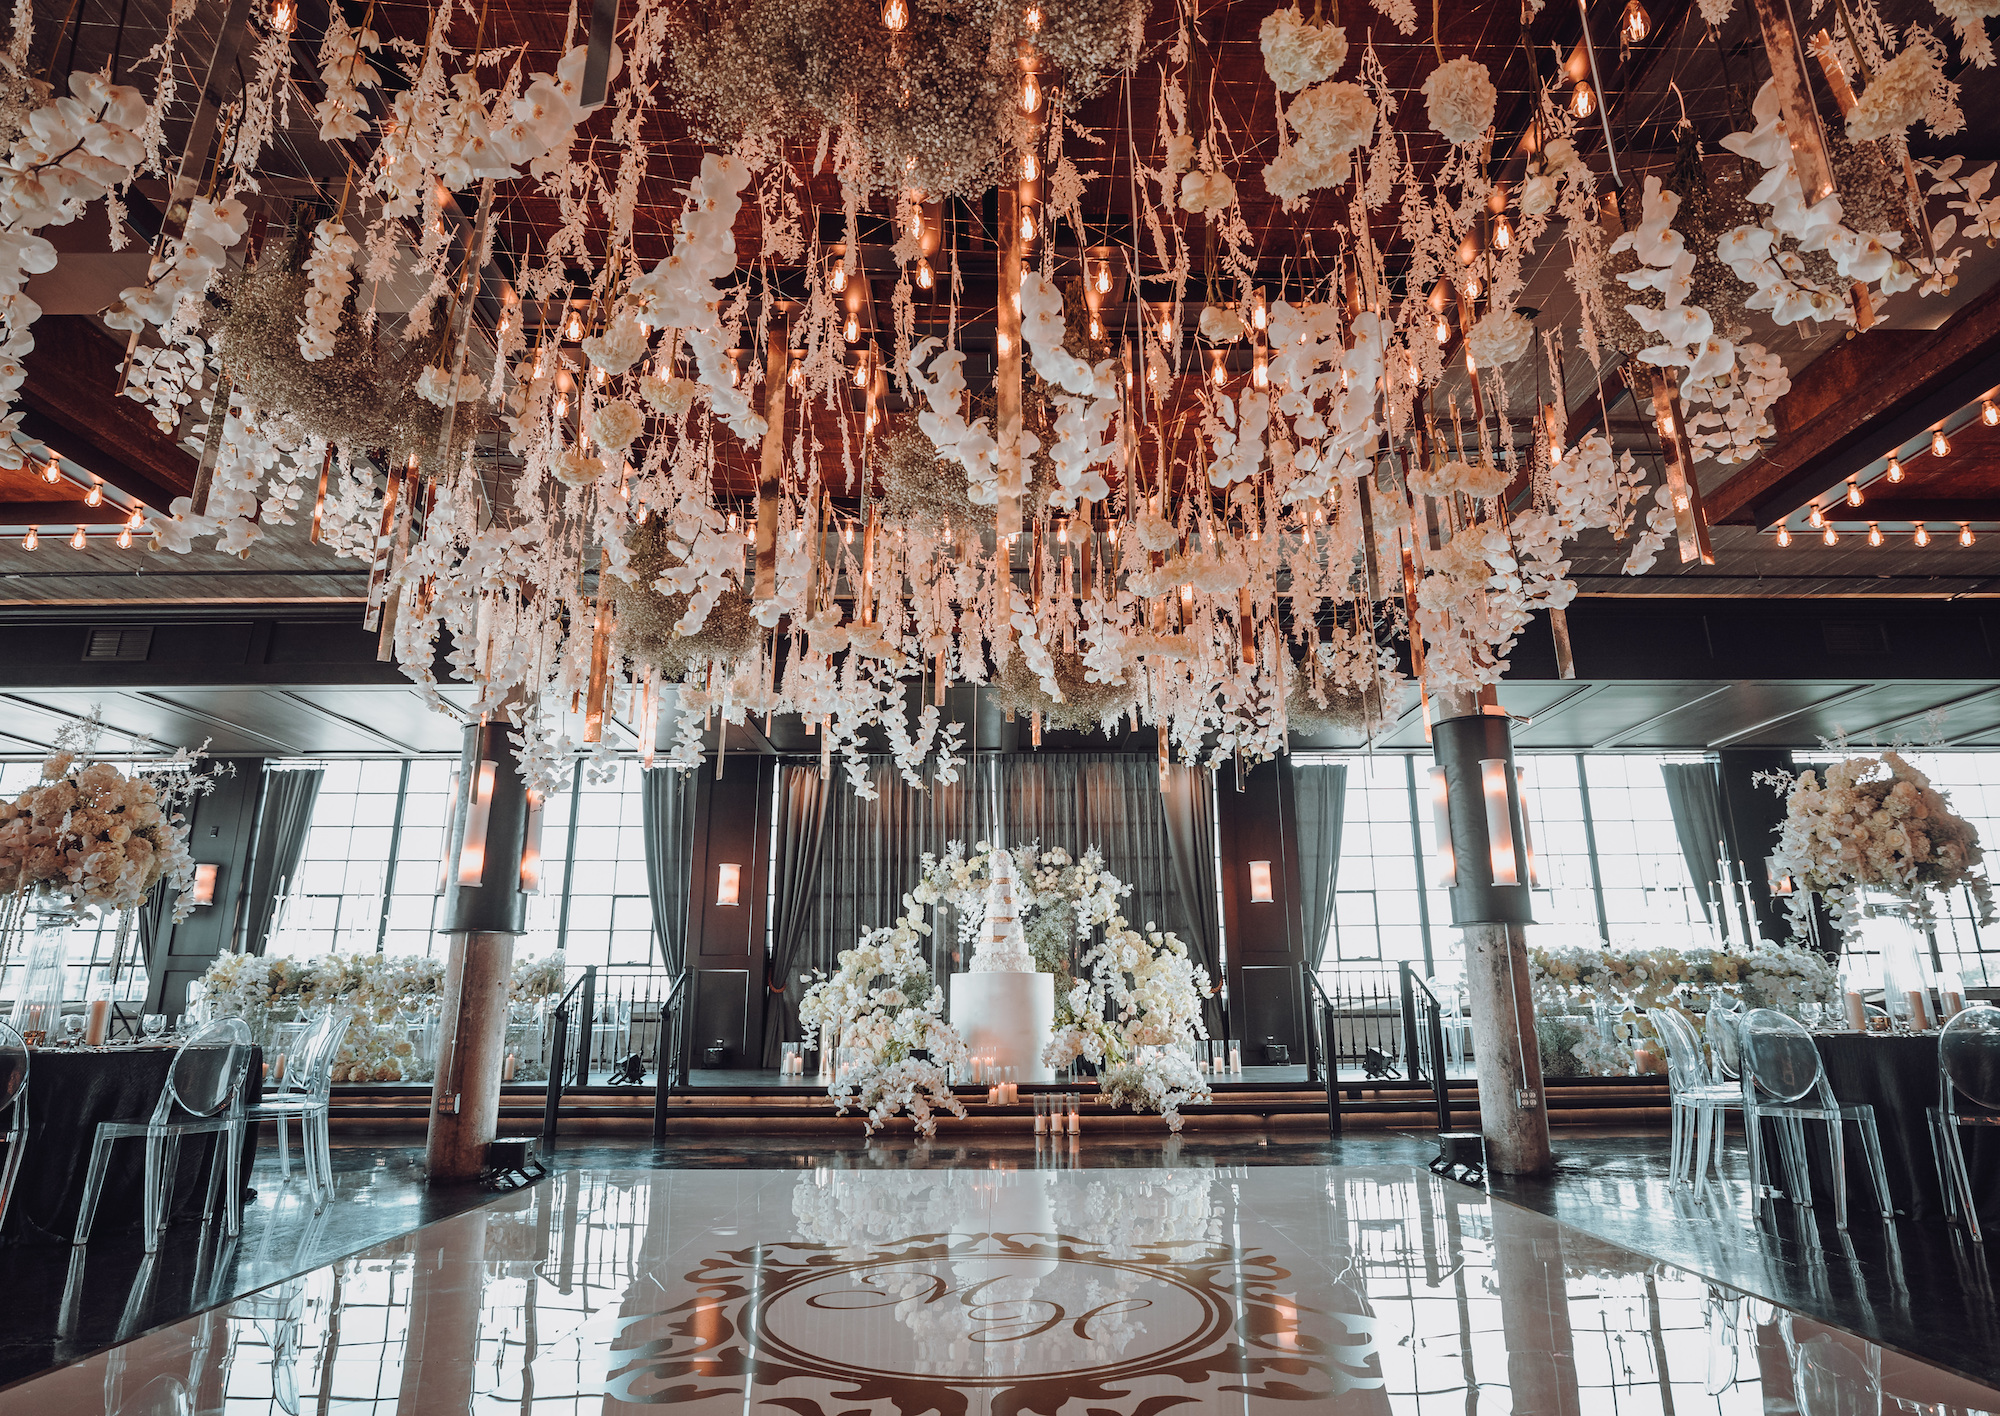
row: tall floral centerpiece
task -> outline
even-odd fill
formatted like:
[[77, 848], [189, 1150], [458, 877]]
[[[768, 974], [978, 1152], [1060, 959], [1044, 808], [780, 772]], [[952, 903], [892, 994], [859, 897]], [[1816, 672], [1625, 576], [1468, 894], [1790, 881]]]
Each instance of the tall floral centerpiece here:
[[1774, 855], [1778, 865], [1803, 886], [1786, 901], [1798, 934], [1807, 931], [1813, 893], [1822, 896], [1842, 933], [1852, 930], [1864, 912], [1863, 893], [1876, 892], [1904, 901], [1914, 922], [1932, 918], [1936, 894], [1963, 886], [1972, 891], [1983, 924], [1993, 919], [1993, 905], [1976, 828], [1955, 812], [1927, 776], [1894, 751], [1877, 756], [1852, 757], [1825, 767], [1823, 776], [1810, 768], [1795, 775], [1774, 772], [1761, 778], [1786, 793], [1786, 815]]
[[898, 1113], [908, 1113], [922, 1136], [934, 1135], [938, 1110], [964, 1117], [964, 1108], [952, 1092], [949, 1068], [966, 1060], [966, 1045], [943, 1017], [943, 998], [919, 945], [929, 932], [914, 894], [904, 898], [905, 914], [892, 926], [869, 931], [854, 948], [841, 952], [833, 973], [812, 983], [801, 1003], [801, 1021], [809, 1036], [830, 1034], [836, 1047], [859, 1059], [836, 1075], [829, 1091], [842, 1115], [854, 1106], [866, 1109], [869, 1134]]
[[1181, 1129], [1180, 1106], [1207, 1101], [1212, 1095], [1186, 1044], [1205, 1035], [1201, 1020], [1202, 1001], [1210, 989], [1206, 971], [1189, 957], [1185, 944], [1169, 931], [1132, 929], [1120, 915], [1107, 920], [1101, 940], [1083, 954], [1078, 978], [1063, 1001], [1058, 1030], [1043, 1058], [1049, 1065], [1063, 1068], [1083, 1056], [1098, 1066], [1101, 1093], [1109, 1106], [1159, 1112], [1173, 1131]]

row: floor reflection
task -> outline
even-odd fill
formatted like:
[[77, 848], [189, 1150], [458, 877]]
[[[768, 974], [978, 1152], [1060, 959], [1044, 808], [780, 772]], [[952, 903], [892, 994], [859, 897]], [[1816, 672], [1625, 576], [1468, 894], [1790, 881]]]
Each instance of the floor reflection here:
[[2, 1411], [101, 1409], [126, 1416], [590, 1412], [657, 1406], [818, 1416], [1033, 1413], [1057, 1416], [1150, 1416], [1168, 1410], [1583, 1413], [2000, 1413], [1999, 1394], [1409, 1166], [1106, 1170], [1027, 1168], [773, 1172], [576, 1170], [0, 1393]]

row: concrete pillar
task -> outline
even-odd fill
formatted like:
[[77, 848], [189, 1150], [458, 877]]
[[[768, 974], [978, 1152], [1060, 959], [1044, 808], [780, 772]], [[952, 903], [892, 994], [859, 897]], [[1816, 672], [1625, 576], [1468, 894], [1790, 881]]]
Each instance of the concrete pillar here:
[[476, 1179], [484, 1166], [487, 1146], [496, 1136], [514, 938], [524, 930], [525, 898], [520, 889], [523, 854], [529, 843], [531, 803], [514, 754], [511, 728], [491, 721], [467, 727], [447, 859], [446, 931], [449, 937], [439, 1049], [426, 1144], [427, 1173], [431, 1183], [460, 1183]]
[[[1553, 1164], [1537, 1046], [1524, 926], [1532, 921], [1528, 838], [1514, 770], [1510, 721], [1493, 703], [1458, 694], [1438, 696], [1432, 733], [1437, 765], [1444, 773], [1453, 874], [1450, 890], [1453, 923], [1461, 928], [1487, 1167], [1502, 1174], [1544, 1174]], [[1514, 848], [1496, 853], [1489, 823], [1489, 792]], [[1502, 764], [1491, 784], [1484, 763]]]

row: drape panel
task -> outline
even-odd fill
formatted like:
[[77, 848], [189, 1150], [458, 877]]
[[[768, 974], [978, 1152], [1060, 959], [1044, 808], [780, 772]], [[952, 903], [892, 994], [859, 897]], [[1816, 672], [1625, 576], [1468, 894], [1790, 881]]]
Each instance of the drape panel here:
[[1300, 870], [1305, 959], [1315, 973], [1321, 967], [1335, 913], [1337, 875], [1344, 818], [1345, 764], [1294, 761], [1292, 766], [1297, 823], [1297, 846]]
[[[1162, 799], [1172, 865], [1172, 876], [1184, 931], [1180, 934], [1193, 956], [1208, 972], [1211, 982], [1219, 988], [1222, 981], [1220, 949], [1220, 922], [1217, 911], [1216, 833], [1213, 774], [1203, 769], [1176, 765], [1169, 768], [1167, 787]], [[1225, 1031], [1220, 996], [1211, 994], [1203, 1010], [1210, 1035], [1221, 1036]]]
[[780, 765], [775, 843], [771, 869], [773, 896], [771, 947], [767, 984], [770, 993], [764, 1015], [763, 1066], [772, 1068], [780, 1064], [783, 1042], [800, 1036], [798, 1013], [803, 994], [799, 964], [806, 946], [806, 925], [816, 902], [829, 789], [838, 790], [841, 783], [822, 780], [815, 765]]
[[692, 771], [661, 767], [642, 772], [642, 805], [647, 884], [652, 908], [653, 929], [664, 966], [676, 976], [687, 968], [689, 907], [691, 895], [692, 837], [696, 782]]
[[1716, 764], [1706, 762], [1687, 764], [1660, 764], [1679, 846], [1699, 894], [1704, 917], [1714, 924], [1711, 897], [1719, 887], [1719, 856], [1725, 836]]
[[244, 948], [248, 953], [264, 954], [280, 895], [291, 889], [304, 852], [317, 793], [324, 774], [322, 769], [267, 770], [264, 777], [264, 798], [252, 859], [249, 894], [246, 904]]
[[1093, 844], [1099, 847], [1108, 870], [1131, 888], [1121, 911], [1136, 928], [1150, 924], [1182, 933], [1181, 900], [1174, 887], [1172, 859], [1155, 760], [1134, 754], [1045, 753], [1001, 758], [997, 761], [999, 821], [1007, 844], [1017, 847], [1033, 842], [1078, 853]]

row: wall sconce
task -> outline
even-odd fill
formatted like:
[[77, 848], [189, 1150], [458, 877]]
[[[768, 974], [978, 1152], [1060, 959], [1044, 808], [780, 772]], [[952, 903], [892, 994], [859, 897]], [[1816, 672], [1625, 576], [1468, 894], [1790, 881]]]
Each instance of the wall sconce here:
[[530, 791], [526, 793], [527, 813], [524, 834], [519, 887], [523, 893], [539, 893], [542, 886], [542, 868], [541, 841], [545, 802], [541, 793]]
[[718, 863], [718, 885], [716, 902], [718, 906], [737, 906], [740, 902], [741, 865], [733, 863]]
[[192, 903], [196, 906], [206, 907], [214, 904], [220, 864], [212, 863], [196, 863], [191, 894]]
[[1444, 768], [1435, 766], [1429, 769], [1432, 786], [1431, 794], [1435, 828], [1435, 861], [1437, 873], [1436, 885], [1441, 888], [1457, 886], [1456, 863], [1450, 828], [1447, 773]]
[[458, 868], [458, 882], [460, 886], [479, 886], [483, 883], [486, 855], [486, 840], [497, 771], [497, 762], [483, 758], [478, 764], [472, 798], [468, 804]]
[[1273, 903], [1271, 864], [1269, 860], [1253, 860], [1248, 862], [1252, 903]]
[[1530, 887], [1537, 889], [1544, 887], [1539, 871], [1538, 860], [1533, 846], [1530, 821], [1525, 802], [1525, 768], [1517, 765], [1515, 769], [1516, 783], [1516, 799], [1520, 804], [1522, 824], [1522, 841]]
[[1774, 896], [1791, 896], [1796, 888], [1794, 878], [1783, 868], [1776, 855], [1766, 857], [1767, 884], [1770, 893]]
[[1482, 788], [1487, 824], [1493, 884], [1511, 886], [1520, 884], [1520, 874], [1512, 828], [1508, 783], [1508, 762], [1501, 758], [1480, 758]]

